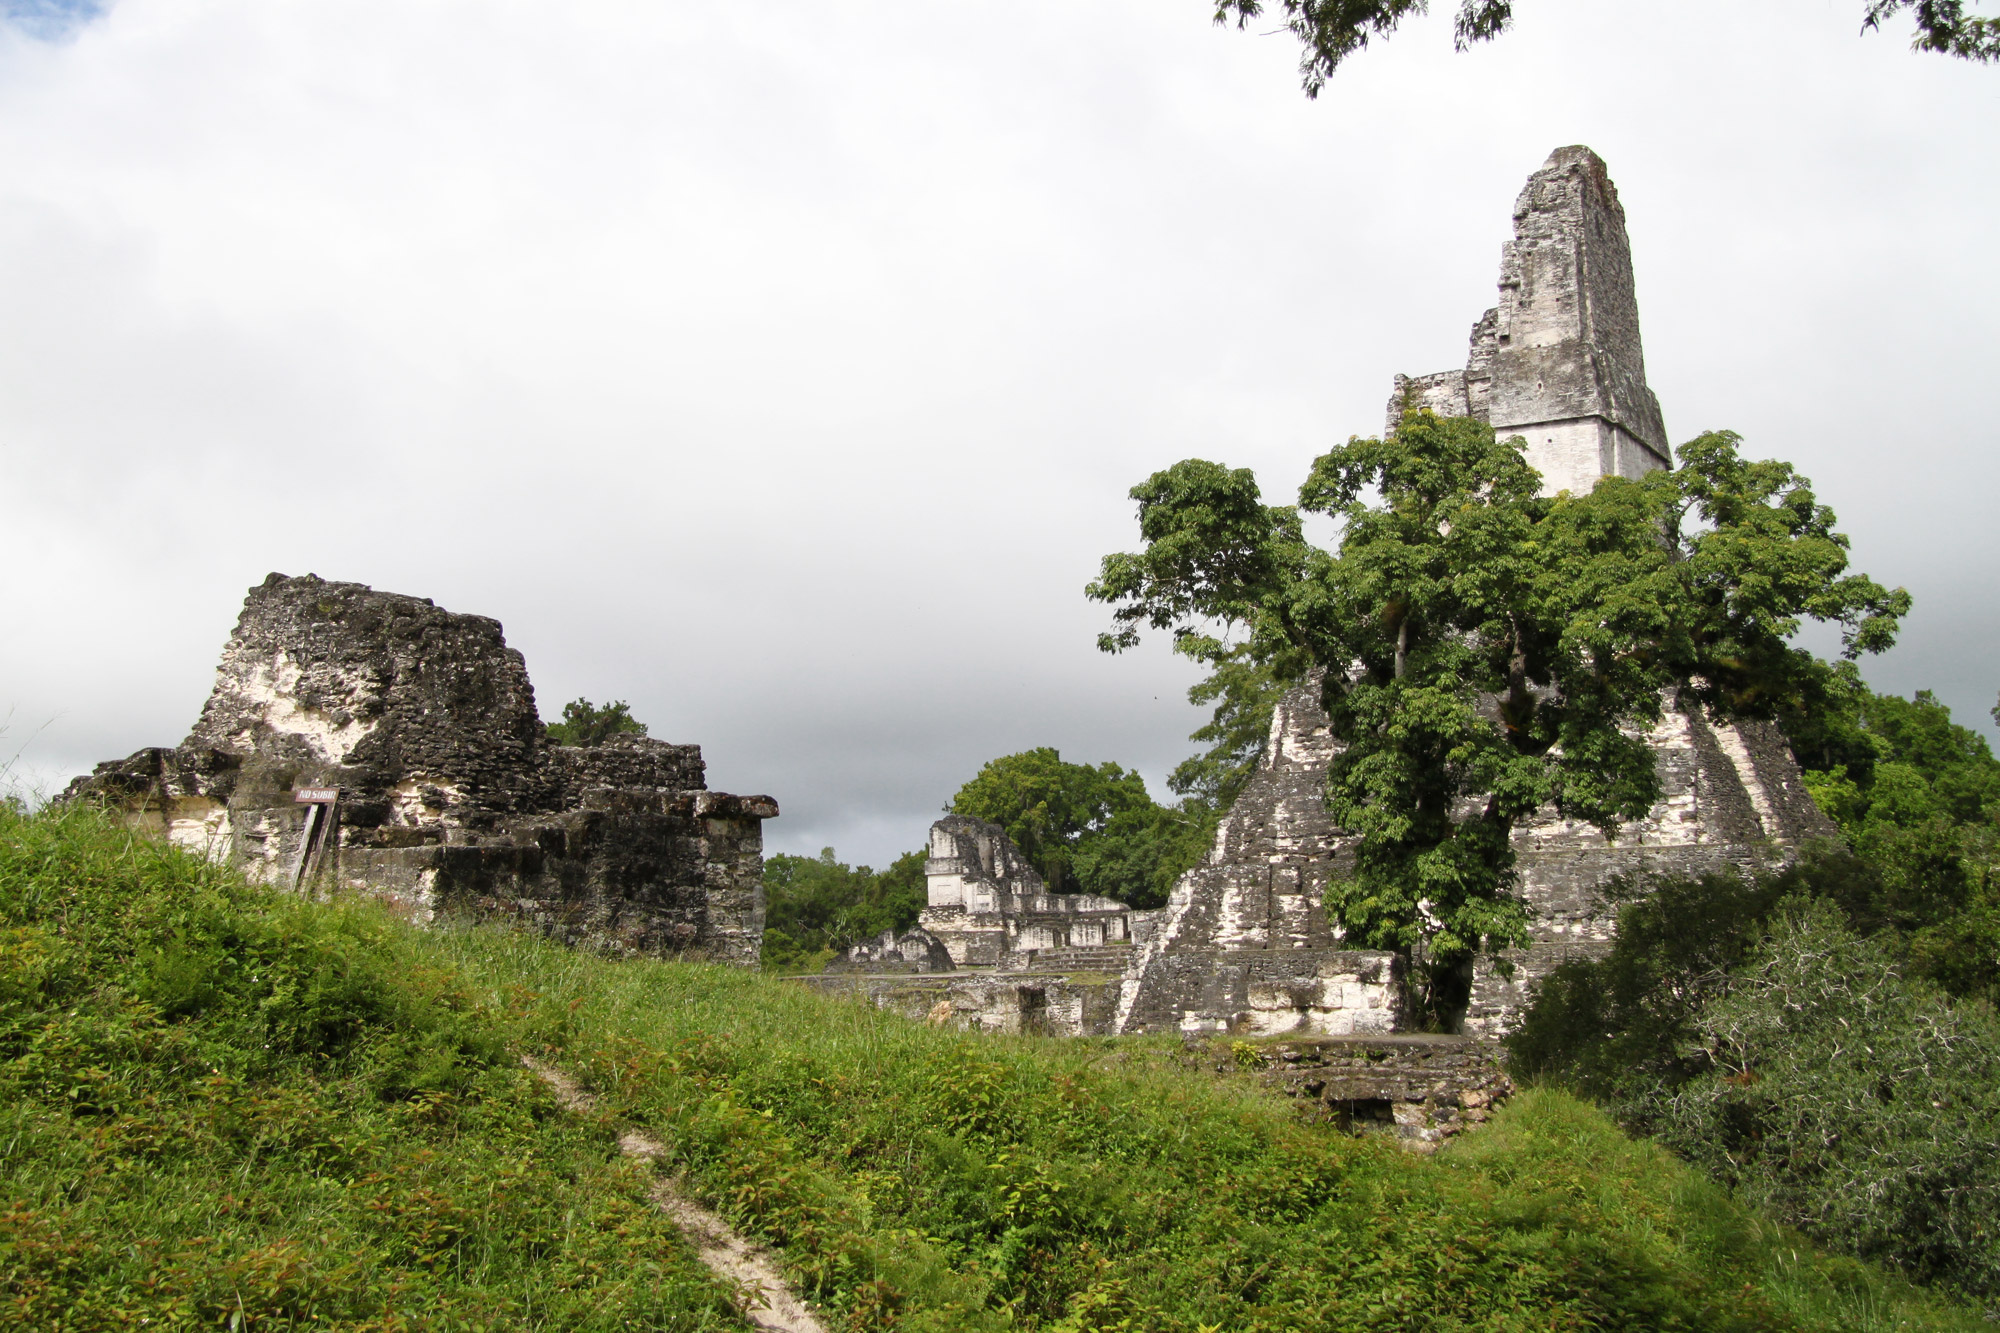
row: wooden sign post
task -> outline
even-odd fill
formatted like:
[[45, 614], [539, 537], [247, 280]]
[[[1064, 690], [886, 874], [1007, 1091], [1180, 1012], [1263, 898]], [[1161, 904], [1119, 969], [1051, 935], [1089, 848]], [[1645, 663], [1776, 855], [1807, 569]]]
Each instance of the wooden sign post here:
[[308, 806], [306, 818], [290, 879], [290, 887], [296, 891], [311, 872], [316, 872], [324, 858], [322, 854], [331, 836], [331, 828], [340, 791], [335, 787], [302, 787], [294, 790], [294, 802]]

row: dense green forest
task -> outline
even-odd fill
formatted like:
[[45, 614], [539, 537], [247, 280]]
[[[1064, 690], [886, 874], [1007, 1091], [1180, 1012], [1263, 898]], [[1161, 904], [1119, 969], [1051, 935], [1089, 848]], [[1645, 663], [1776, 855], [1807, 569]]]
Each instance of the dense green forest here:
[[853, 868], [836, 860], [833, 848], [824, 848], [817, 858], [780, 853], [765, 856], [763, 877], [766, 899], [766, 919], [761, 958], [766, 969], [777, 971], [818, 971], [840, 950], [890, 930], [901, 932], [913, 926], [926, 900], [923, 850], [906, 853], [880, 873], [865, 865]]
[[[82, 1333], [126, 1329], [571, 1330], [738, 1328], [731, 1297], [649, 1195], [660, 1172], [764, 1244], [830, 1328], [1192, 1333], [1380, 1329], [1910, 1330], [1987, 1327], [1978, 1310], [1913, 1288], [1880, 1266], [1828, 1254], [1558, 1090], [1520, 1095], [1484, 1129], [1431, 1159], [1301, 1122], [1281, 1099], [1182, 1059], [1178, 1041], [1009, 1038], [932, 1028], [739, 968], [590, 956], [499, 926], [445, 922], [420, 930], [365, 902], [302, 902], [75, 807], [32, 814], [0, 807], [0, 1302], [15, 1327]], [[567, 1109], [521, 1062], [527, 1055], [565, 1069], [597, 1097], [594, 1111]], [[658, 1164], [621, 1156], [618, 1139], [634, 1129], [666, 1146]]]

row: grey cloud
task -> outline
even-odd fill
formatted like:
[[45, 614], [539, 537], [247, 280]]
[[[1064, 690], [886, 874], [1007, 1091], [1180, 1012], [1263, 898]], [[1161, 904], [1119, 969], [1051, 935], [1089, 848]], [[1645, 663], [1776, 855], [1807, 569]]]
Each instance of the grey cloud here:
[[1887, 688], [1936, 687], [1968, 723], [1993, 702], [1995, 428], [1981, 390], [2000, 327], [2000, 262], [1983, 242], [2000, 177], [1985, 122], [1996, 74], [1856, 38], [1847, 20], [1731, 11], [1710, 25], [1574, 0], [1536, 0], [1506, 41], [1459, 58], [1435, 18], [1354, 62], [1318, 104], [1297, 95], [1288, 43], [1211, 28], [1198, 4], [772, 5], [714, 11], [588, 3], [529, 12], [482, 4], [293, 6], [127, 0], [64, 46], [0, 46], [0, 271], [11, 313], [0, 335], [0, 519], [11, 557], [0, 595], [0, 761], [34, 731], [17, 771], [41, 782], [187, 731], [245, 588], [273, 569], [359, 580], [503, 619], [550, 712], [575, 695], [627, 698], [660, 735], [703, 743], [717, 785], [778, 796], [773, 846], [880, 862], [915, 844], [936, 809], [984, 758], [1038, 743], [1162, 776], [1187, 750], [1189, 672], [1159, 645], [1105, 659], [1082, 590], [1101, 554], [1134, 542], [1129, 485], [1191, 453], [1255, 467], [1272, 498], [1286, 498], [1327, 443], [1376, 429], [1391, 375], [1459, 364], [1467, 327], [1488, 304], [1514, 192], [1554, 145], [1586, 141], [1608, 159], [1630, 213], [1649, 370], [1674, 440], [1724, 425], [1811, 475], [1854, 535], [1857, 565], [1918, 595], [1904, 646], [1869, 670]]

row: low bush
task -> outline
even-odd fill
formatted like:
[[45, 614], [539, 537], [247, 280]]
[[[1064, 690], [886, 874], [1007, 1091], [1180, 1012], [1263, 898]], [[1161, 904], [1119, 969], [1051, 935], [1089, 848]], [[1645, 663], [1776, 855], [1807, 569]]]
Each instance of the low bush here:
[[1653, 1133], [1692, 1162], [1820, 1242], [1987, 1300], [2000, 1295], [2000, 1022], [1982, 998], [1953, 998], [1911, 961], [1954, 927], [1903, 910], [1908, 903], [1865, 862], [1838, 855], [1813, 857], [1774, 876], [1663, 880], [1620, 909], [1618, 939], [1601, 960], [1567, 962], [1546, 977], [1508, 1048], [1515, 1077], [1567, 1087], [1604, 1105], [1633, 1130]]

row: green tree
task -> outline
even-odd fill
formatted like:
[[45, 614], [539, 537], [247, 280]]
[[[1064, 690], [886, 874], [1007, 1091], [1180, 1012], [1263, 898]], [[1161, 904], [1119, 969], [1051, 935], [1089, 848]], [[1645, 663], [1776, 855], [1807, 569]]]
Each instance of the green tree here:
[[1990, 1008], [1955, 1004], [1925, 985], [1906, 981], [1885, 938], [1862, 938], [1830, 903], [1797, 897], [1780, 904], [1755, 952], [1693, 1017], [1693, 1048], [1706, 1060], [1707, 1070], [1655, 1101], [1658, 1130], [1670, 1146], [1816, 1238], [1983, 1297], [2000, 1294], [2000, 1029]]
[[1043, 747], [991, 760], [956, 794], [947, 811], [1000, 824], [1053, 892], [1101, 894], [1143, 909], [1161, 905], [1178, 876], [1201, 859], [1214, 832], [1213, 808], [1199, 802], [1187, 807], [1162, 806], [1152, 800], [1140, 775], [1109, 762], [1094, 766], [1064, 762], [1056, 749]]
[[[1372, 39], [1387, 39], [1406, 16], [1428, 12], [1428, 0], [1277, 0], [1284, 28], [1302, 43], [1300, 71], [1306, 96], [1315, 98], [1343, 61], [1366, 47]], [[2000, 58], [2000, 20], [1970, 14], [1964, 0], [1866, 0], [1861, 29], [1878, 31], [1884, 21], [1908, 12], [1917, 27], [1912, 49], [1936, 52], [1985, 64]], [[1513, 0], [1461, 0], [1454, 23], [1454, 46], [1461, 51], [1505, 32], [1513, 22]], [[1267, 0], [1216, 0], [1215, 22], [1244, 28], [1264, 14]]]
[[1276, 702], [1296, 682], [1270, 663], [1258, 659], [1240, 648], [1217, 660], [1209, 674], [1188, 690], [1189, 701], [1197, 706], [1213, 704], [1212, 719], [1189, 737], [1209, 747], [1179, 764], [1168, 777], [1169, 788], [1183, 797], [1183, 806], [1225, 814], [1252, 775], [1265, 747]]
[[[1658, 799], [1658, 774], [1641, 732], [1658, 720], [1665, 692], [1720, 715], [1761, 715], [1808, 707], [1828, 689], [1829, 668], [1788, 641], [1806, 618], [1841, 624], [1845, 656], [1888, 647], [1909, 597], [1846, 571], [1846, 541], [1804, 481], [1785, 463], [1742, 461], [1734, 434], [1712, 432], [1681, 447], [1682, 466], [1635, 480], [1604, 477], [1589, 494], [1546, 497], [1517, 440], [1500, 441], [1484, 422], [1409, 412], [1391, 440], [1353, 440], [1318, 459], [1295, 507], [1264, 506], [1252, 473], [1193, 459], [1134, 487], [1144, 551], [1109, 556], [1087, 595], [1113, 605], [1116, 629], [1099, 640], [1108, 652], [1136, 644], [1143, 626], [1170, 632], [1177, 650], [1213, 667], [1246, 658], [1292, 676], [1306, 663], [1324, 669], [1324, 699], [1341, 752], [1329, 767], [1326, 804], [1337, 825], [1359, 836], [1355, 873], [1331, 888], [1327, 907], [1351, 940], [1408, 956], [1434, 1022], [1452, 1021], [1476, 949], [1525, 942], [1527, 914], [1513, 892], [1512, 826], [1545, 804], [1612, 834]], [[1299, 509], [1334, 517], [1341, 537], [1333, 553], [1304, 540]]]
[[1086, 892], [1074, 871], [1075, 850], [1084, 837], [1104, 831], [1118, 814], [1149, 809], [1153, 804], [1141, 776], [1108, 762], [1094, 767], [1064, 762], [1055, 748], [1043, 747], [993, 759], [957, 792], [948, 808], [949, 813], [988, 820], [1001, 826], [1054, 892]]
[[648, 735], [647, 726], [633, 718], [625, 701], [615, 701], [600, 707], [581, 697], [564, 705], [562, 721], [545, 725], [546, 734], [551, 743], [568, 746], [595, 747], [617, 734]]
[[1824, 711], [1785, 723], [1804, 767], [1807, 790], [1843, 831], [1880, 886], [1857, 926], [1865, 931], [1890, 928], [1910, 934], [1905, 967], [1961, 996], [1983, 995], [2000, 1002], [2000, 800], [2000, 767], [1983, 736], [1952, 722], [1949, 710], [1926, 690], [1908, 699], [1873, 693], [1852, 673]]

